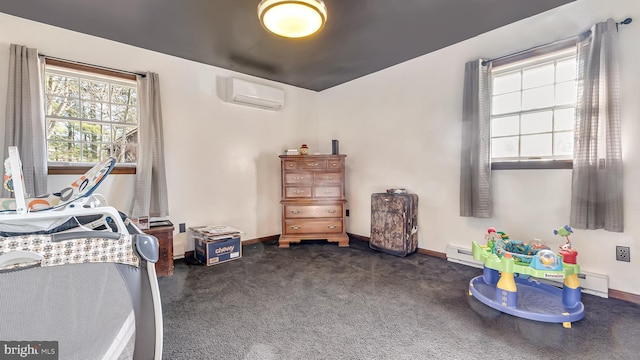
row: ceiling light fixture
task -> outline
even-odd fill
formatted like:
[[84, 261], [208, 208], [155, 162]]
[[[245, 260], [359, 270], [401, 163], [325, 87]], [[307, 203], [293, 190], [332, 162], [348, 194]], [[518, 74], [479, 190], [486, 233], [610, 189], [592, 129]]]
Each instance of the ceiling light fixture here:
[[266, 29], [275, 34], [283, 37], [294, 38], [302, 38], [314, 34], [324, 27], [327, 17], [327, 8], [322, 0], [262, 0], [258, 6], [258, 16], [262, 24]]

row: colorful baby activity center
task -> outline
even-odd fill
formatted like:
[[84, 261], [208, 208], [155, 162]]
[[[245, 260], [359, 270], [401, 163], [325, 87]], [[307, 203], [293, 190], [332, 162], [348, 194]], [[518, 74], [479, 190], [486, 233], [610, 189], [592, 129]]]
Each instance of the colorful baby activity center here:
[[[484, 263], [483, 274], [472, 279], [469, 284], [469, 293], [481, 302], [488, 306], [508, 314], [541, 322], [562, 323], [565, 328], [570, 328], [572, 322], [581, 320], [584, 316], [584, 306], [581, 301], [581, 290], [578, 274], [580, 270], [577, 260], [578, 253], [572, 246], [569, 236], [574, 231], [567, 225], [557, 230], [553, 234], [566, 238], [566, 242], [560, 246], [560, 251], [555, 253], [538, 239], [528, 243], [510, 239], [506, 233], [490, 227], [485, 235], [486, 245], [480, 245], [473, 240], [472, 248], [473, 258]], [[542, 282], [538, 279], [563, 280], [563, 287], [561, 288]]]

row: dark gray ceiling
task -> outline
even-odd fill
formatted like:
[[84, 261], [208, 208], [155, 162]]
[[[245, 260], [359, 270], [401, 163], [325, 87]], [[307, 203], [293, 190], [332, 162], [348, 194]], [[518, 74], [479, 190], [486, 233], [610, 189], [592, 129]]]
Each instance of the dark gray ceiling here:
[[442, 48], [488, 31], [575, 0], [324, 0], [329, 12], [326, 27], [318, 34], [306, 39], [284, 39], [266, 32], [258, 22], [256, 11], [259, 0], [1, 0], [0, 7], [1, 12], [136, 46], [280, 82], [318, 91], [331, 87]]

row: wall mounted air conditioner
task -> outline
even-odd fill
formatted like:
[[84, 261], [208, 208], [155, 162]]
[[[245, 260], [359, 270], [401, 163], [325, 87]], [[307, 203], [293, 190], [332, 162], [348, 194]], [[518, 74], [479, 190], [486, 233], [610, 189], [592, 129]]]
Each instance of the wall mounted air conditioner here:
[[235, 78], [227, 78], [226, 87], [226, 101], [232, 103], [243, 105], [256, 107], [271, 110], [278, 110], [282, 108], [284, 104], [284, 90]]

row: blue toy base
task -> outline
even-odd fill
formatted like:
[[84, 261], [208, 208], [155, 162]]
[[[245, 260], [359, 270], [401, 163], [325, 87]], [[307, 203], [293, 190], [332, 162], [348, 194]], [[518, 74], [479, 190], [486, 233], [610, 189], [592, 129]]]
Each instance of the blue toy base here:
[[584, 305], [580, 301], [574, 308], [569, 308], [564, 305], [562, 301], [563, 297], [563, 290], [553, 286], [541, 283], [532, 278], [525, 279], [519, 278], [515, 278], [517, 289], [517, 305], [514, 307], [503, 306], [501, 302], [496, 301], [496, 284], [486, 284], [483, 276], [477, 276], [470, 281], [469, 286], [469, 290], [472, 295], [481, 302], [488, 306], [505, 313], [519, 317], [544, 322], [569, 324], [573, 322], [580, 320], [584, 317]]

